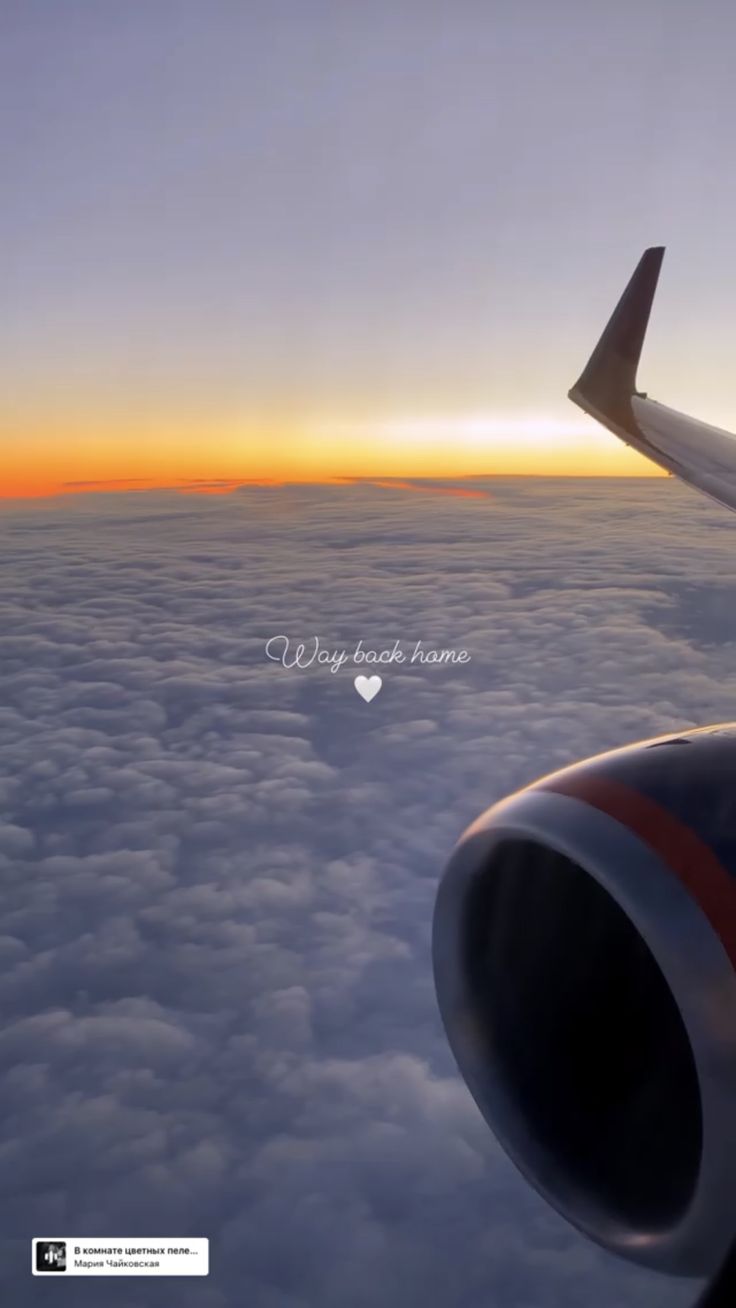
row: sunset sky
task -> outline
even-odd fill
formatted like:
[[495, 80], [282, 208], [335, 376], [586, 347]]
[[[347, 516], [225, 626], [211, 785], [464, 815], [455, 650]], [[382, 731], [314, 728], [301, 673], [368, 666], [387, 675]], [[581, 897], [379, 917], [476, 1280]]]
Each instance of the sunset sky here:
[[725, 0], [696, 8], [679, 0], [583, 5], [577, 0], [501, 2], [469, 0], [154, 0], [132, 5], [109, 0], [6, 0], [0, 10], [0, 133], [4, 196], [0, 217], [3, 311], [0, 327], [0, 495], [36, 495], [97, 485], [183, 485], [216, 479], [317, 479], [335, 476], [461, 476], [496, 473], [643, 473], [655, 471], [572, 408], [565, 396], [644, 246], [660, 242], [668, 248], [640, 381], [654, 396], [721, 426], [736, 428], [736, 302], [732, 272], [736, 181], [730, 165], [736, 104], [732, 65], [736, 12]]

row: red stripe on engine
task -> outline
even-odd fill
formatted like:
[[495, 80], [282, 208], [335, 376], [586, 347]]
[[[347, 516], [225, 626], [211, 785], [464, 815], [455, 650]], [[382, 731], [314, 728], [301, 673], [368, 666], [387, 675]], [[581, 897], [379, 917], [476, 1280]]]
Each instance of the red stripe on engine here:
[[719, 937], [736, 970], [736, 883], [710, 848], [681, 820], [648, 797], [620, 782], [599, 774], [583, 773], [576, 776], [553, 778], [534, 788], [570, 796], [583, 801], [621, 823], [651, 847], [669, 867], [697, 902]]

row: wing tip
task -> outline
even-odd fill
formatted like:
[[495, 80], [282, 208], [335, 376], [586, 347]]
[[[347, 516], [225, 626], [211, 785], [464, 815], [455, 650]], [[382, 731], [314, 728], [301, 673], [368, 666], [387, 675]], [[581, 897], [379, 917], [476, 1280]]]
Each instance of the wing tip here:
[[593, 406], [603, 414], [613, 418], [636, 392], [636, 374], [666, 246], [648, 246], [641, 256], [582, 373], [568, 393], [568, 397], [581, 407]]

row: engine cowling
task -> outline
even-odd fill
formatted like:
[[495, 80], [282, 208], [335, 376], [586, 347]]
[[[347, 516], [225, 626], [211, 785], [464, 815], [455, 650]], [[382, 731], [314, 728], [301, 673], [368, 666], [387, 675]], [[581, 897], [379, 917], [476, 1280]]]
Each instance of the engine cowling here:
[[736, 725], [724, 725], [641, 742], [549, 775], [492, 807], [467, 829], [452, 855], [438, 891], [433, 928], [433, 961], [440, 1012], [456, 1061], [487, 1123], [528, 1180], [565, 1218], [606, 1249], [654, 1269], [693, 1276], [711, 1273], [736, 1235]]

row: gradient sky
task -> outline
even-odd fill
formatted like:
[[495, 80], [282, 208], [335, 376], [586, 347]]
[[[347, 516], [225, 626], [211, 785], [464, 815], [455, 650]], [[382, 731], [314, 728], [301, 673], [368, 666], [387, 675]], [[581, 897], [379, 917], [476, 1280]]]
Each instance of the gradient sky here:
[[443, 0], [151, 0], [133, 5], [106, 0], [6, 0], [0, 6], [0, 141], [3, 188], [0, 233], [4, 311], [0, 325], [0, 494], [46, 493], [63, 483], [351, 475], [455, 475], [514, 471], [641, 472], [649, 467], [572, 408], [564, 396], [644, 246], [669, 246], [641, 379], [652, 394], [711, 421], [735, 428], [733, 249], [736, 10], [725, 0], [580, 4], [580, 0]]

